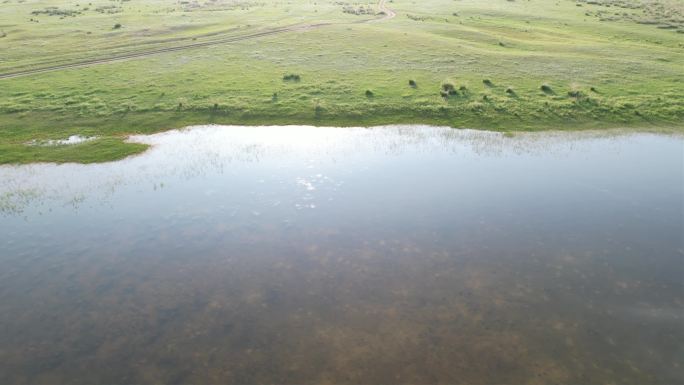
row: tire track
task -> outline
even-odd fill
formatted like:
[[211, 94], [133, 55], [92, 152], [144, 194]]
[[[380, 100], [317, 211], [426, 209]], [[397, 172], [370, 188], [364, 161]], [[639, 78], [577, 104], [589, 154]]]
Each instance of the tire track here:
[[385, 14], [385, 16], [377, 20], [389, 20], [394, 18], [398, 14], [388, 7], [387, 6], [387, 0], [380, 0], [378, 4], [378, 6], [379, 10]]
[[[330, 23], [322, 22], [318, 23], [301, 25], [295, 25], [244, 35], [230, 37], [216, 40], [194, 43], [172, 47], [161, 48], [157, 49], [113, 56], [105, 58], [93, 59], [64, 64], [24, 70], [5, 73], [0, 73], [0, 79], [7, 79], [67, 69], [86, 67], [95, 65], [146, 57], [159, 54], [230, 43], [253, 39], [268, 36], [291, 32], [306, 31], [332, 25], [342, 25], [351, 23]], [[385, 13], [383, 17], [379, 18], [360, 21], [355, 23], [364, 23], [387, 20], [394, 18], [397, 14], [386, 6], [387, 0], [379, 0], [378, 5], [379, 12]]]

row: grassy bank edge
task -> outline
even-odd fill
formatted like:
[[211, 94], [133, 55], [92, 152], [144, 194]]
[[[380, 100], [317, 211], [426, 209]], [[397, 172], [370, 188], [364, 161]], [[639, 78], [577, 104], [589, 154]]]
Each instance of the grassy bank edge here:
[[[36, 112], [0, 115], [0, 164], [58, 163], [96, 163], [114, 161], [142, 153], [148, 149], [148, 145], [126, 141], [130, 135], [156, 133], [190, 126], [211, 124], [257, 126], [270, 125], [297, 125], [355, 127], [366, 127], [396, 124], [415, 124], [434, 125], [502, 132], [507, 133], [549, 131], [575, 131], [619, 129], [628, 131], [667, 134], [684, 133], [684, 124], [670, 121], [635, 120], [631, 121], [583, 119], [515, 119], [509, 116], [496, 119], [489, 117], [465, 116], [423, 116], [413, 115], [408, 111], [395, 111], [392, 115], [378, 114], [354, 115], [304, 115], [226, 114], [209, 111], [182, 111], [174, 112], [165, 111], [161, 112], [132, 112], [124, 115], [99, 117], [66, 115], [42, 112]], [[71, 135], [96, 136], [97, 139], [79, 144], [50, 146], [26, 145], [30, 140], [64, 139]]]

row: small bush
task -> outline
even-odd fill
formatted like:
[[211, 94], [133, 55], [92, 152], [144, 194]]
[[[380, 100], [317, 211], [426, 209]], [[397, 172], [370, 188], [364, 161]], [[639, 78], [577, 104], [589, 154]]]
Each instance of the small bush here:
[[287, 74], [283, 76], [283, 80], [286, 81], [298, 82], [302, 79], [301, 78], [299, 74]]
[[488, 79], [484, 79], [483, 82], [484, 85], [489, 87], [493, 87], [494, 85], [492, 81]]
[[119, 23], [116, 23], [113, 27], [113, 29], [119, 29], [123, 26]]
[[508, 87], [505, 92], [509, 95], [511, 96], [515, 96], [517, 95], [515, 91], [512, 87]]
[[[375, 10], [371, 6], [367, 6], [363, 5], [356, 7], [348, 5], [344, 5], [342, 12], [355, 15], [371, 15], [375, 14]], [[382, 12], [378, 14], [384, 14], [384, 12]]]
[[417, 84], [415, 80], [409, 80], [408, 83], [410, 87], [415, 88], [417, 87]]
[[61, 19], [65, 17], [74, 17], [78, 15], [82, 14], [82, 12], [78, 10], [60, 9], [59, 7], [51, 6], [50, 7], [46, 7], [42, 10], [35, 10], [30, 13], [33, 15], [38, 15], [57, 16]]
[[468, 90], [467, 87], [468, 86], [463, 85], [462, 84], [459, 88], [460, 91], [465, 92]]
[[370, 90], [366, 90], [365, 92], [365, 96], [368, 98], [370, 98], [374, 97], [374, 93]]
[[595, 93], [599, 93], [597, 89], [595, 87], [591, 87], [590, 90], [590, 91]]
[[443, 83], [442, 86], [441, 93], [444, 98], [444, 93], [447, 96], [445, 97], [458, 95], [458, 92], [455, 87], [452, 83]]
[[567, 92], [569, 97], [579, 98], [585, 96], [584, 93], [578, 90], [572, 90]]
[[540, 88], [544, 93], [549, 94], [554, 94], [554, 92], [551, 86], [547, 84], [542, 84]]

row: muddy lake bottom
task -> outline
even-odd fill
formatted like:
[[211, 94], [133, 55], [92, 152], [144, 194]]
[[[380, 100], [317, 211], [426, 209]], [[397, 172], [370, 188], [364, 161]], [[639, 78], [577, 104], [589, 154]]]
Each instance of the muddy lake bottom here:
[[253, 127], [202, 126], [131, 139], [154, 145], [147, 153], [118, 162], [89, 165], [46, 165], [0, 166], [0, 384], [219, 384], [675, 384], [684, 382], [684, 249], [683, 240], [684, 138], [675, 136], [631, 133], [522, 134], [511, 138], [495, 133], [422, 126], [394, 126], [369, 128]]

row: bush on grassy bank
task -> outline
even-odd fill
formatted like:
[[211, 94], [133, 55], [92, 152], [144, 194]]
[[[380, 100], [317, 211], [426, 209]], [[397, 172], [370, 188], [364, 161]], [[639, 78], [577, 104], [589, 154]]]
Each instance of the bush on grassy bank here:
[[555, 94], [551, 86], [545, 83], [540, 86], [541, 91], [545, 93], [546, 94], [551, 95]]
[[301, 77], [299, 74], [295, 74], [291, 73], [292, 74], [287, 74], [283, 76], [283, 81], [297, 82], [301, 81]]

